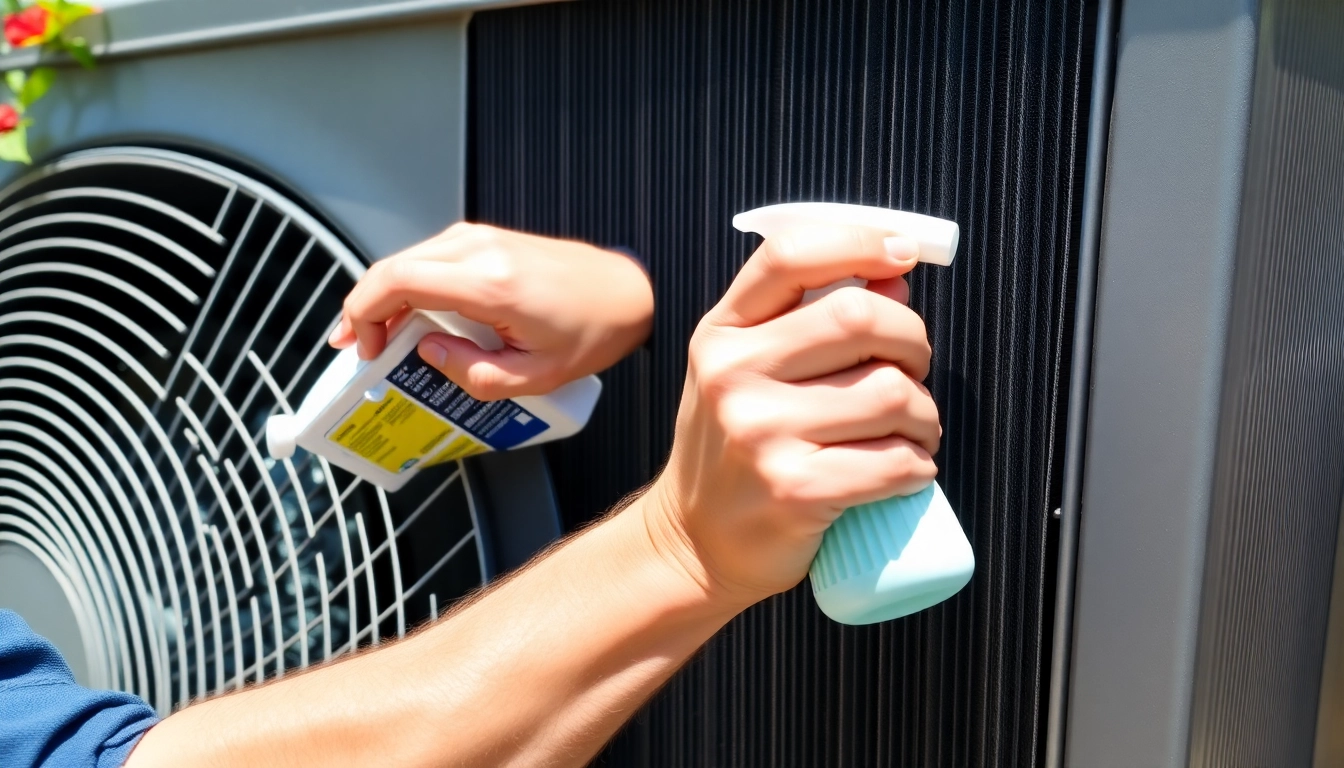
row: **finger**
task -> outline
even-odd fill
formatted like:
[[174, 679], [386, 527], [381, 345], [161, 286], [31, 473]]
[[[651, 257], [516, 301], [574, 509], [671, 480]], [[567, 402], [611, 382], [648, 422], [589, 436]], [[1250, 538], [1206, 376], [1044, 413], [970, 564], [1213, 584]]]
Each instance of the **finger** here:
[[373, 360], [385, 349], [388, 334], [385, 322], [361, 325], [352, 323], [352, 332], [356, 337], [357, 356], [362, 360]]
[[346, 317], [342, 315], [341, 319], [333, 330], [328, 339], [328, 344], [338, 349], [343, 349], [348, 347], [356, 340], [350, 324]]
[[908, 272], [917, 263], [918, 245], [913, 240], [870, 228], [841, 226], [814, 226], [799, 228], [765, 240], [743, 267], [722, 299], [710, 313], [715, 323], [740, 327], [759, 324], [797, 306], [806, 290], [821, 288], [847, 278], [857, 277], [872, 281], [888, 280]]
[[901, 437], [893, 436], [859, 442], [825, 446], [807, 458], [803, 463], [806, 479], [801, 488], [802, 495], [834, 504], [837, 510], [899, 496], [911, 495], [925, 489], [937, 477], [937, 468], [928, 452], [917, 444]]
[[856, 287], [845, 287], [817, 301], [747, 331], [755, 344], [754, 356], [767, 374], [780, 381], [804, 381], [847, 369], [874, 359], [895, 364], [917, 381], [922, 381], [929, 373], [931, 353], [923, 320], [909, 308], [890, 299]]
[[909, 305], [910, 291], [909, 285], [905, 277], [898, 277], [885, 280], [871, 281], [866, 286], [867, 290], [886, 297], [904, 305]]
[[920, 446], [931, 456], [938, 452], [941, 435], [938, 408], [927, 389], [896, 367], [886, 363], [870, 363], [812, 381], [780, 387], [788, 401], [783, 427], [796, 437], [821, 445], [857, 442], [893, 436], [902, 437]]
[[430, 310], [451, 310], [477, 321], [493, 324], [502, 306], [498, 276], [490, 273], [477, 264], [421, 258], [399, 258], [379, 262], [372, 266], [344, 301], [344, 316], [357, 340], [361, 359], [370, 359], [383, 349], [386, 333], [385, 323], [406, 307]]
[[439, 370], [474, 398], [485, 401], [497, 400], [526, 395], [539, 395], [548, 393], [564, 382], [556, 381], [552, 366], [537, 356], [508, 346], [497, 350], [484, 350], [468, 339], [444, 334], [428, 334], [420, 341], [417, 350], [422, 359]]

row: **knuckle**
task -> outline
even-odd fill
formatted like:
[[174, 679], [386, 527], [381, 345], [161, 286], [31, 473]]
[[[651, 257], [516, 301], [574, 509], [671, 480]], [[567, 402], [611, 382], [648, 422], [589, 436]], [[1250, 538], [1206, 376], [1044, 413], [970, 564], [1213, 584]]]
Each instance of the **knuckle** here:
[[697, 356], [705, 353], [707, 348], [711, 348], [718, 334], [717, 327], [702, 317], [693, 332], [688, 347], [688, 354], [690, 362], [694, 362]]
[[394, 290], [406, 287], [413, 281], [413, 266], [409, 260], [386, 260], [379, 263], [380, 268], [379, 275], [382, 282], [389, 288]]
[[707, 314], [700, 319], [695, 328], [690, 342], [691, 348], [712, 348], [728, 341], [732, 335], [732, 329], [720, 325], [713, 321], [711, 315]]
[[834, 292], [827, 297], [827, 307], [831, 320], [840, 330], [849, 335], [870, 334], [875, 330], [878, 322], [878, 311], [870, 292], [855, 288], [843, 288]]
[[513, 299], [518, 286], [518, 269], [516, 261], [509, 252], [501, 250], [493, 250], [483, 256], [479, 263], [481, 288], [485, 293], [485, 298], [492, 303], [503, 304]]
[[927, 370], [932, 358], [932, 347], [928, 337], [927, 328], [922, 318], [912, 310], [908, 310], [908, 326], [907, 334], [916, 341], [913, 347], [914, 361]]
[[892, 461], [887, 465], [890, 473], [888, 480], [893, 483], [910, 483], [932, 481], [937, 477], [937, 466], [928, 455], [910, 443], [902, 443], [891, 450]]
[[744, 361], [733, 350], [733, 345], [711, 334], [696, 333], [688, 350], [688, 360], [689, 368], [694, 374], [698, 390], [712, 400], [725, 399], [734, 389], [744, 365]]
[[884, 365], [875, 369], [870, 375], [870, 380], [873, 384], [880, 409], [885, 413], [899, 413], [909, 410], [913, 396], [913, 383], [906, 374], [894, 366]]
[[732, 388], [731, 377], [725, 369], [702, 365], [695, 369], [695, 378], [696, 390], [700, 397], [709, 402], [718, 402], [725, 398]]
[[729, 355], [710, 355], [697, 366], [696, 373], [700, 392], [712, 401], [726, 401], [739, 389], [743, 373], [743, 366]]
[[764, 484], [772, 504], [786, 506], [809, 501], [808, 484], [807, 472], [796, 457], [775, 455], [762, 458], [758, 465], [758, 472]]
[[689, 370], [693, 372], [699, 377], [706, 375], [711, 370], [714, 354], [714, 344], [711, 338], [702, 329], [698, 329], [693, 336], [688, 346], [687, 362]]
[[930, 458], [920, 458], [917, 463], [913, 474], [922, 482], [932, 482], [936, 480], [938, 473], [938, 468], [934, 461]]
[[380, 285], [385, 278], [387, 266], [390, 260], [385, 259], [377, 261], [370, 265], [356, 286], [357, 291], [352, 291], [347, 300], [354, 298], [359, 291], [375, 285]]
[[464, 236], [475, 231], [480, 225], [464, 221], [459, 221], [449, 226], [441, 235], [453, 238]]
[[363, 316], [363, 292], [360, 284], [357, 284], [354, 290], [347, 294], [342, 304], [342, 309], [344, 317], [352, 322], [357, 322], [361, 320]]
[[722, 397], [716, 404], [716, 417], [728, 443], [740, 449], [753, 450], [764, 443], [771, 434], [772, 419], [749, 397]]

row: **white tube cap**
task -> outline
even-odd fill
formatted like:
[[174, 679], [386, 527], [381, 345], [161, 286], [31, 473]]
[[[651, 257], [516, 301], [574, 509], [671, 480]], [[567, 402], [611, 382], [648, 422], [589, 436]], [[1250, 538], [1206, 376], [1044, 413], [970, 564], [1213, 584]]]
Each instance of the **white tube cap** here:
[[267, 420], [266, 433], [266, 442], [268, 452], [273, 459], [280, 460], [291, 458], [295, 451], [298, 434], [300, 427], [299, 420], [293, 416], [287, 415], [274, 415]]
[[767, 238], [774, 236], [790, 228], [808, 224], [822, 224], [863, 226], [887, 231], [915, 240], [919, 245], [919, 262], [950, 267], [955, 257], [959, 241], [959, 227], [955, 222], [926, 215], [873, 206], [835, 203], [803, 202], [771, 205], [738, 214], [733, 220], [734, 227], [743, 232], [753, 232]]

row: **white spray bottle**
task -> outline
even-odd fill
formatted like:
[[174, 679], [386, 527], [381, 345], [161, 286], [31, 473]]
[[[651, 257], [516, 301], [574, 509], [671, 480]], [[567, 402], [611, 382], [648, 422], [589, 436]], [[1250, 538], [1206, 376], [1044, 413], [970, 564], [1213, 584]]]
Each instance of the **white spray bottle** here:
[[[870, 624], [902, 617], [937, 604], [958, 592], [969, 581], [974, 569], [974, 554], [957, 518], [939, 485], [935, 482], [919, 493], [849, 508], [829, 528], [809, 571], [815, 598], [822, 611], [836, 622], [855, 625]], [[877, 207], [827, 203], [790, 203], [763, 207], [736, 215], [733, 221], [735, 228], [768, 238], [800, 225], [819, 224], [867, 226], [911, 238], [919, 243], [920, 261], [949, 267], [955, 257], [960, 232], [956, 223], [938, 218]], [[805, 294], [804, 304], [844, 285], [863, 285], [863, 280], [851, 279]]]

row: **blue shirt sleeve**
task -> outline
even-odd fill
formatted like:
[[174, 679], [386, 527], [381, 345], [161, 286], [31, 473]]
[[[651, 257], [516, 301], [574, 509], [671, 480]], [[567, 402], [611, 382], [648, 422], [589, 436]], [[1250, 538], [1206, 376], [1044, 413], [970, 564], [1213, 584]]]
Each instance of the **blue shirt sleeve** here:
[[68, 665], [51, 643], [33, 633], [26, 623], [14, 612], [0, 609], [0, 765], [10, 768], [41, 766], [116, 768], [123, 765], [141, 736], [157, 721], [156, 713], [143, 700], [126, 693], [91, 690], [77, 685]]

